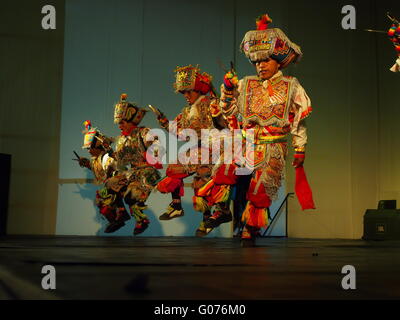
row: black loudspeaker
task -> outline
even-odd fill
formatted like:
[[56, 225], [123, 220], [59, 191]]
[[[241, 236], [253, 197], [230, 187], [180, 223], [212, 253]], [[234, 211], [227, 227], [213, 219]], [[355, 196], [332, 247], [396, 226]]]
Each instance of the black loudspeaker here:
[[400, 240], [400, 210], [392, 209], [370, 209], [365, 212], [364, 218], [364, 231], [363, 240]]
[[11, 155], [3, 154], [0, 153], [0, 236], [6, 235], [7, 223], [8, 210], [9, 190], [10, 181], [11, 163]]
[[396, 210], [397, 206], [397, 204], [396, 200], [380, 200], [378, 204], [378, 210], [382, 210], [387, 209], [392, 210]]

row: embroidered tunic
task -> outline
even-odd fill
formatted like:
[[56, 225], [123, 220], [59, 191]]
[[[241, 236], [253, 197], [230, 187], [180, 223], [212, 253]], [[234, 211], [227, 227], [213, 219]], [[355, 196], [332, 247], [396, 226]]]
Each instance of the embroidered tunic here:
[[[256, 170], [260, 168], [263, 172], [255, 175], [258, 182], [263, 183], [269, 198], [274, 199], [284, 177], [284, 171], [287, 152], [287, 139], [290, 132], [292, 136], [292, 145], [297, 150], [304, 150], [307, 143], [307, 133], [305, 119], [312, 111], [311, 102], [305, 91], [296, 78], [284, 76], [280, 70], [271, 79], [262, 81], [256, 76], [246, 77], [239, 81], [238, 88], [232, 95], [221, 87], [222, 94], [220, 106], [226, 118], [234, 116], [239, 117], [242, 122], [243, 136], [248, 136], [246, 149], [254, 151], [245, 152], [245, 162], [248, 167]], [[254, 136], [251, 135], [249, 129], [254, 130]]]
[[125, 194], [136, 200], [145, 201], [156, 184], [156, 183], [160, 176], [157, 170], [146, 161], [146, 151], [152, 144], [158, 142], [146, 141], [146, 136], [150, 129], [142, 127], [137, 127], [128, 135], [121, 135], [117, 137], [114, 156], [116, 160], [117, 166], [118, 174], [107, 181], [106, 186], [117, 192], [124, 189], [125, 185], [127, 188]]
[[170, 125], [168, 129], [171, 133], [175, 134], [179, 137], [182, 130], [187, 129], [191, 129], [195, 130], [198, 137], [201, 138], [201, 129], [208, 129], [213, 128], [213, 123], [212, 118], [210, 113], [210, 109], [211, 97], [202, 95], [192, 104], [194, 105], [184, 107], [181, 113], [173, 120], [176, 124], [176, 128]]
[[132, 167], [144, 166], [147, 165], [145, 154], [146, 150], [152, 143], [152, 141], [146, 143], [146, 136], [150, 129], [138, 127], [139, 128], [134, 128], [131, 134], [126, 136], [122, 135], [118, 136], [116, 141], [115, 152], [115, 157], [116, 157], [119, 169], [128, 169], [129, 165]]

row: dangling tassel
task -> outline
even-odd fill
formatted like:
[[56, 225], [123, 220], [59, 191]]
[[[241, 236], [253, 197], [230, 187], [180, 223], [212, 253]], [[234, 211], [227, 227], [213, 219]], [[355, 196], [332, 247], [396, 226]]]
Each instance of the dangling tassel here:
[[207, 202], [204, 198], [197, 196], [193, 196], [192, 201], [193, 199], [193, 206], [196, 211], [204, 213], [205, 212], [209, 210], [210, 210], [210, 208]]
[[242, 215], [242, 222], [250, 226], [258, 228], [264, 228], [269, 225], [268, 224], [268, 219], [267, 212], [266, 208], [257, 208], [249, 201], [248, 201], [245, 209]]
[[299, 202], [303, 210], [311, 209], [315, 209], [315, 206], [313, 198], [312, 191], [308, 183], [306, 176], [305, 171], [303, 166], [295, 168], [296, 173], [295, 186], [295, 192], [297, 196]]

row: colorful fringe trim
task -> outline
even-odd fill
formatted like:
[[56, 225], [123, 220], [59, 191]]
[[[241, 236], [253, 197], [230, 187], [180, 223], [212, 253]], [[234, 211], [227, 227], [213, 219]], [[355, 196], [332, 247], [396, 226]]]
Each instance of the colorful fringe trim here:
[[206, 197], [211, 195], [211, 191], [215, 185], [214, 181], [212, 180], [211, 180], [197, 190], [197, 194], [196, 195], [200, 197]]
[[205, 198], [200, 197], [196, 196], [193, 196], [193, 206], [196, 211], [204, 213], [205, 212], [211, 209], [207, 202]]
[[209, 198], [209, 204], [211, 205], [219, 203], [226, 202], [229, 200], [230, 192], [231, 189], [229, 185], [217, 185], [212, 188], [210, 197]]
[[208, 202], [208, 206], [213, 206], [214, 204], [228, 201], [230, 197], [230, 192], [231, 190], [230, 185], [216, 185], [212, 179], [208, 182], [202, 187], [197, 191], [196, 196], [206, 198]]
[[242, 215], [242, 221], [247, 225], [257, 228], [264, 228], [268, 226], [268, 219], [267, 212], [266, 208], [257, 208], [249, 201], [247, 204], [245, 209]]

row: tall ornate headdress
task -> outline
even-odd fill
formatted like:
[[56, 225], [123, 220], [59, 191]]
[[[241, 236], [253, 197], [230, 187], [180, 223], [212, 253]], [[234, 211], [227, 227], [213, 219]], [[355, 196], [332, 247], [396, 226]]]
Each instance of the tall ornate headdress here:
[[272, 22], [272, 19], [266, 14], [259, 16], [256, 20], [257, 30], [250, 31], [246, 33], [242, 41], [240, 48], [249, 60], [253, 63], [271, 58], [279, 62], [281, 69], [285, 68], [292, 62], [294, 63], [300, 60], [302, 56], [301, 48], [290, 40], [280, 28], [272, 28], [268, 29], [268, 24]]
[[93, 127], [92, 128], [91, 121], [89, 120], [85, 120], [83, 124], [85, 126], [85, 130], [81, 132], [84, 134], [84, 143], [82, 147], [84, 149], [89, 149], [95, 147], [103, 146], [105, 150], [106, 149], [107, 149], [111, 146], [112, 140], [101, 133], [97, 128]]
[[199, 66], [195, 67], [191, 65], [181, 67], [177, 67], [174, 71], [176, 74], [176, 80], [174, 84], [174, 88], [176, 93], [181, 92], [194, 90], [199, 92], [202, 94], [206, 94], [211, 91], [212, 85], [212, 76], [205, 72], [201, 73]]
[[127, 97], [128, 98], [127, 94], [121, 94], [120, 99], [120, 101], [115, 105], [114, 116], [114, 123], [118, 124], [120, 122], [123, 120], [134, 123], [136, 125], [138, 125], [143, 118], [147, 110], [142, 108], [139, 108], [135, 103], [131, 103], [127, 101]]

